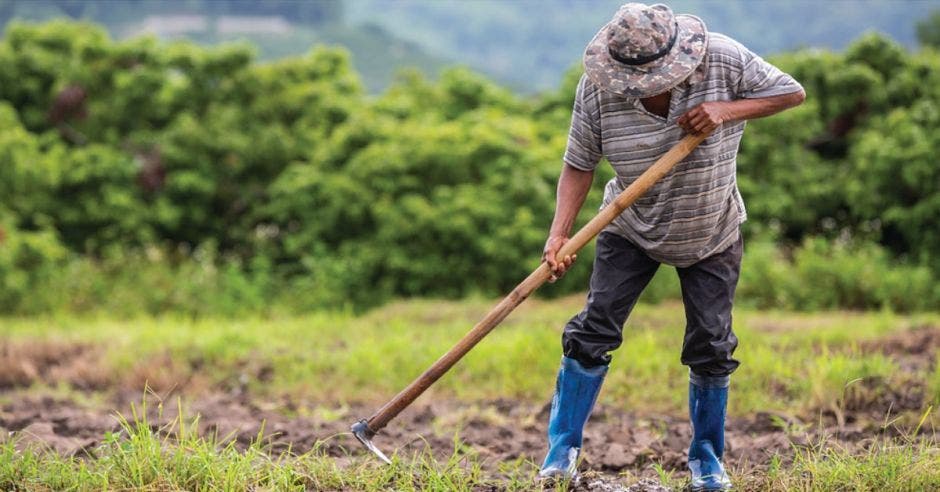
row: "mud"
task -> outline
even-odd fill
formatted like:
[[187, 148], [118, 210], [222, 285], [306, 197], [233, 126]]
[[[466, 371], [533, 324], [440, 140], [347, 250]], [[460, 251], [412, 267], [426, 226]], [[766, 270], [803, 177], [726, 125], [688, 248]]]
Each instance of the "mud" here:
[[101, 390], [112, 386], [114, 382], [106, 367], [101, 364], [101, 350], [93, 345], [58, 341], [33, 340], [14, 342], [0, 339], [0, 390], [29, 386], [36, 383], [53, 384], [64, 383], [81, 390]]
[[860, 347], [863, 353], [881, 353], [896, 361], [901, 369], [907, 371], [917, 371], [932, 368], [937, 361], [937, 355], [940, 348], [940, 326], [928, 325], [921, 325], [864, 343]]

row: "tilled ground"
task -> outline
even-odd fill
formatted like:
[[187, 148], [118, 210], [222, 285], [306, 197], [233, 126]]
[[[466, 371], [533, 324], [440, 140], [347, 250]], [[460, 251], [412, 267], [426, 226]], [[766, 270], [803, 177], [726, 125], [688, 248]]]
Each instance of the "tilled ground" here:
[[[547, 406], [532, 406], [503, 399], [469, 405], [452, 401], [419, 404], [407, 410], [374, 440], [384, 450], [405, 456], [430, 451], [442, 460], [454, 453], [454, 434], [477, 455], [489, 473], [498, 474], [498, 464], [519, 459], [532, 462], [532, 472], [544, 453]], [[341, 463], [362, 459], [364, 451], [348, 432], [348, 425], [375, 409], [362, 407], [328, 409], [329, 418], [293, 416], [299, 406], [291, 402], [256, 402], [244, 397], [217, 393], [198, 398], [183, 398], [184, 415], [199, 415], [199, 432], [244, 447], [257, 438], [263, 427], [264, 442], [275, 455], [285, 452], [301, 454], [315, 448], [336, 458]], [[592, 471], [582, 487], [599, 490], [619, 490], [621, 473], [646, 479], [638, 490], [656, 490], [654, 462], [668, 471], [684, 470], [690, 431], [687, 421], [675, 417], [635, 415], [609, 406], [598, 407], [586, 431], [584, 469]], [[4, 435], [13, 435], [19, 446], [38, 446], [66, 455], [92, 458], [106, 433], [123, 432], [118, 414], [130, 418], [129, 398], [116, 397], [113, 407], [90, 408], [74, 401], [45, 397], [25, 397], [0, 406], [0, 426]], [[835, 423], [810, 430], [790, 416], [760, 414], [744, 418], [731, 418], [728, 424], [726, 459], [732, 470], [747, 471], [764, 466], [774, 454], [785, 462], [792, 456], [793, 448], [825, 439], [827, 443], [853, 449], [865, 447], [887, 431], [876, 421], [839, 426]], [[152, 399], [148, 403], [148, 419], [153, 429], [167, 431], [177, 416], [176, 398], [162, 405]]]
[[[243, 385], [204, 386], [204, 382], [176, 381], [171, 370], [163, 383], [147, 368], [167, 365], [146, 363], [142, 373], [115, 375], [98, 366], [95, 346], [50, 343], [14, 345], [0, 341], [0, 424], [0, 439], [15, 439], [18, 446], [42, 447], [65, 456], [94, 457], [106, 433], [122, 433], [119, 415], [132, 420], [131, 402], [141, 403], [140, 379], [165, 387], [163, 403], [152, 393], [146, 397], [148, 421], [155, 430], [172, 432], [179, 397], [187, 419], [199, 414], [199, 432], [245, 448], [262, 433], [264, 443], [274, 455], [287, 452], [299, 454], [315, 449], [336, 458], [341, 464], [363, 459], [364, 451], [348, 432], [351, 423], [374, 412], [378, 405], [337, 406], [321, 402], [263, 399], [252, 396]], [[375, 440], [381, 449], [404, 456], [429, 452], [444, 460], [454, 452], [454, 435], [482, 462], [487, 472], [499, 477], [499, 464], [520, 459], [529, 462], [533, 475], [545, 451], [548, 405], [497, 399], [472, 403], [436, 399], [427, 394], [390, 424]], [[730, 418], [727, 427], [726, 461], [731, 469], [745, 472], [766, 467], [774, 454], [786, 465], [797, 447], [822, 443], [860, 451], [882, 439], [896, 437], [905, 430], [886, 423], [885, 413], [914, 412], [925, 408], [923, 388], [893, 386], [885, 381], [867, 381], [856, 385], [862, 395], [871, 389], [880, 396], [877, 401], [848, 395], [841, 409], [821, 409], [814, 415], [798, 416], [766, 413]], [[582, 487], [589, 490], [659, 490], [653, 463], [668, 471], [683, 471], [691, 431], [687, 420], [678, 416], [640, 415], [601, 404], [595, 411], [585, 434], [585, 457], [582, 469], [590, 470]], [[898, 360], [902, 368], [919, 371], [932, 366], [940, 337], [940, 328], [932, 327], [907, 332], [860, 347], [863, 352], [881, 352]], [[48, 396], [34, 387], [52, 387], [63, 384], [77, 391], [98, 395], [96, 404]], [[252, 378], [263, 379], [264, 365], [252, 370]], [[626, 489], [621, 485], [643, 478], [642, 483]], [[922, 438], [940, 445], [935, 434]]]

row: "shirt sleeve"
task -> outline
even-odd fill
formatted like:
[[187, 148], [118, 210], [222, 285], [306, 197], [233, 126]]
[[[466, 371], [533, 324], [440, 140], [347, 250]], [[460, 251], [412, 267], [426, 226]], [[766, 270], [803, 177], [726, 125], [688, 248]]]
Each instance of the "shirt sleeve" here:
[[581, 170], [590, 171], [595, 169], [602, 156], [602, 150], [600, 126], [600, 114], [597, 89], [589, 80], [586, 75], [582, 75], [577, 87], [567, 145], [563, 160], [568, 165]]
[[742, 45], [738, 44], [741, 56], [741, 68], [740, 77], [735, 86], [736, 96], [740, 98], [759, 98], [777, 96], [797, 92], [804, 88], [791, 76], [782, 71]]

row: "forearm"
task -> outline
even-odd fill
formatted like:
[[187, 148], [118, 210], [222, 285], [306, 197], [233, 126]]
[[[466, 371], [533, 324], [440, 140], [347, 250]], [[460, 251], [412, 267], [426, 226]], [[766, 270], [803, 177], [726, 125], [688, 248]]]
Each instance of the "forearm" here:
[[797, 106], [803, 102], [806, 96], [802, 90], [797, 92], [764, 98], [740, 99], [726, 102], [726, 112], [725, 121], [737, 121], [746, 120], [769, 116], [790, 108]]
[[805, 93], [801, 90], [793, 93], [763, 98], [740, 99], [728, 101], [718, 101], [702, 103], [677, 119], [677, 124], [687, 131], [709, 133], [713, 131], [723, 123], [746, 120], [768, 116], [801, 104], [805, 98]]
[[565, 164], [559, 179], [557, 189], [555, 214], [550, 231], [550, 237], [557, 236], [568, 236], [573, 226], [575, 219], [585, 200], [593, 180], [594, 171], [583, 171]]

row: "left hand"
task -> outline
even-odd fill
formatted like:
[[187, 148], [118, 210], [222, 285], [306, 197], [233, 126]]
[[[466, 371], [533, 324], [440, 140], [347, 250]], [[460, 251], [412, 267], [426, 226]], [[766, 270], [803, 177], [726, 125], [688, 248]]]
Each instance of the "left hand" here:
[[727, 106], [724, 102], [717, 101], [715, 102], [707, 102], [700, 104], [677, 119], [677, 124], [690, 133], [709, 133], [713, 131], [723, 123], [731, 119]]

